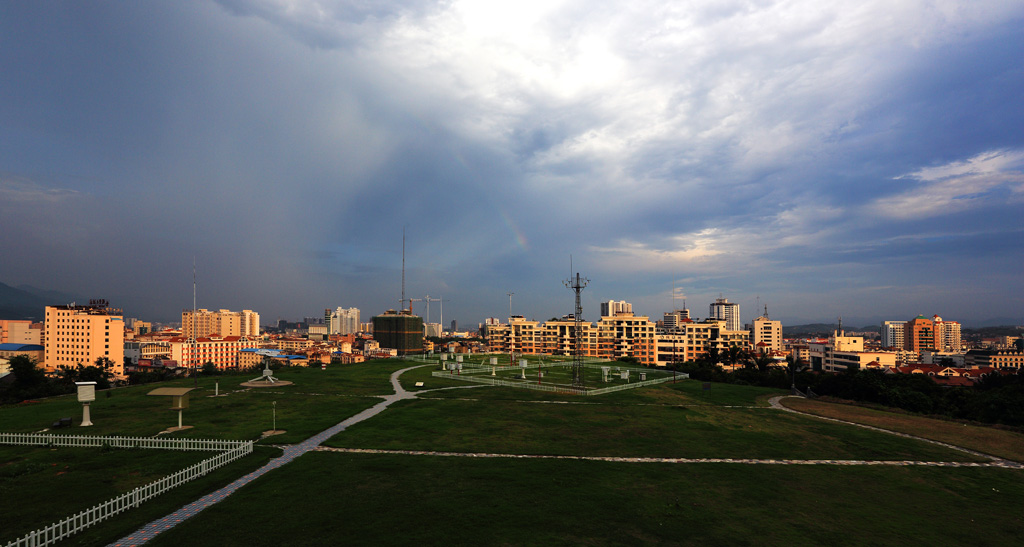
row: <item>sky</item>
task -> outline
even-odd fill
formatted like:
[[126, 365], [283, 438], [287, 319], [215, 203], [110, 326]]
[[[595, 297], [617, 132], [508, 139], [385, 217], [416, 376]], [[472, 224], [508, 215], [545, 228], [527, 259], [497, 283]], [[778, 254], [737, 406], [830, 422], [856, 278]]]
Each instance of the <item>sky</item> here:
[[[729, 1], [326, 1], [276, 0], [41, 2], [0, 2], [0, 281], [106, 299], [132, 317], [173, 322], [192, 304], [194, 271], [199, 308], [255, 309], [265, 324], [322, 315], [324, 308], [359, 307], [364, 319], [400, 304], [404, 229], [406, 298], [443, 299], [444, 321], [472, 327], [489, 317], [513, 314], [541, 320], [573, 312], [573, 293], [562, 284], [574, 271], [591, 280], [583, 292], [584, 317], [596, 321], [599, 301], [625, 300], [653, 319], [685, 303], [695, 317], [707, 317], [709, 303], [720, 296], [739, 303], [746, 322], [764, 310], [787, 325], [843, 318], [848, 325], [934, 314], [969, 325], [997, 318], [1024, 323], [1024, 1]], [[441, 321], [441, 302], [433, 301], [429, 320]], [[414, 313], [428, 315], [424, 302], [414, 302]]]

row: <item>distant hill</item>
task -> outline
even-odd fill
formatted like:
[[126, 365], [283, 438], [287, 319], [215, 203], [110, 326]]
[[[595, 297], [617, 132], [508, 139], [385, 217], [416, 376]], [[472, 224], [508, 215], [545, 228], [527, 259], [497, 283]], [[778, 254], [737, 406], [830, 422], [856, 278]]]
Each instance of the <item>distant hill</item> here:
[[7, 319], [42, 321], [45, 306], [53, 304], [48, 299], [24, 290], [16, 288], [0, 283], [0, 318]]
[[46, 305], [67, 304], [75, 301], [82, 302], [86, 300], [64, 292], [42, 289], [26, 285], [15, 287], [0, 283], [0, 319], [7, 319], [41, 321], [44, 319]]
[[84, 302], [84, 298], [68, 293], [54, 290], [42, 289], [27, 284], [17, 285], [16, 288], [46, 300], [47, 305], [66, 304], [73, 302]]
[[[827, 337], [840, 328], [837, 323], [813, 323], [809, 324], [788, 326], [783, 326], [783, 338], [790, 338], [819, 336], [822, 337]], [[858, 327], [844, 324], [842, 329], [847, 332], [868, 332], [879, 333], [881, 328], [877, 325], [870, 325], [862, 327]]]

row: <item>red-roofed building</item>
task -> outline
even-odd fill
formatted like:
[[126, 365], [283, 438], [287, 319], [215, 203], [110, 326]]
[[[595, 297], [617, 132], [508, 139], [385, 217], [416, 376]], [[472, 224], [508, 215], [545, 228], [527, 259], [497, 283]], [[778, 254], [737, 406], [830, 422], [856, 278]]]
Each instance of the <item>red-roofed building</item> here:
[[193, 369], [201, 367], [208, 362], [212, 362], [218, 370], [235, 370], [239, 368], [238, 352], [246, 348], [257, 348], [261, 346], [260, 341], [246, 337], [234, 336], [226, 337], [201, 337], [193, 341], [187, 338], [179, 337], [169, 340], [172, 360], [176, 361], [186, 368]]

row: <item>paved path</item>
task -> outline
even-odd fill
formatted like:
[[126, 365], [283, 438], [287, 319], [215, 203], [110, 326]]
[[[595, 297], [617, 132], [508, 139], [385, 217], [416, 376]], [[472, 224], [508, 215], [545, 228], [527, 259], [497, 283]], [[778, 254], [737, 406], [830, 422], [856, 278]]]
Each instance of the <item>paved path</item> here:
[[409, 392], [402, 387], [398, 379], [402, 373], [426, 365], [419, 365], [395, 371], [389, 378], [396, 393], [383, 397], [383, 401], [298, 444], [286, 447], [281, 456], [272, 460], [262, 467], [236, 480], [230, 484], [183, 507], [171, 514], [148, 524], [129, 535], [111, 544], [113, 546], [134, 546], [143, 544], [160, 533], [197, 514], [206, 508], [222, 500], [250, 482], [270, 471], [290, 462], [299, 456], [317, 448], [321, 443], [352, 425], [375, 416], [397, 401], [414, 398], [418, 392]]
[[612, 457], [590, 456], [517, 454], [440, 452], [432, 451], [362, 449], [317, 447], [317, 451], [363, 454], [387, 454], [448, 457], [528, 459], [550, 459], [628, 463], [679, 463], [683, 464], [706, 463], [721, 463], [783, 465], [830, 465], [853, 466], [919, 466], [942, 467], [985, 467], [1022, 468], [1021, 464], [1001, 460], [990, 462], [946, 462], [903, 460], [808, 460], [786, 459], [746, 459], [724, 458], [668, 458], [646, 457]]

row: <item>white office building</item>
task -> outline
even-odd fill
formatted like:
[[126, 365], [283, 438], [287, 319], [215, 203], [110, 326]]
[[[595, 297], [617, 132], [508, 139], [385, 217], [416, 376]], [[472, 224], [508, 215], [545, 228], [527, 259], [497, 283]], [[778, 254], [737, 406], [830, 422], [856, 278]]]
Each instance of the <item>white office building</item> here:
[[709, 305], [709, 318], [712, 319], [722, 320], [726, 322], [726, 329], [732, 331], [743, 331], [740, 316], [740, 307], [738, 303], [731, 303], [725, 298], [719, 298], [713, 303]]

